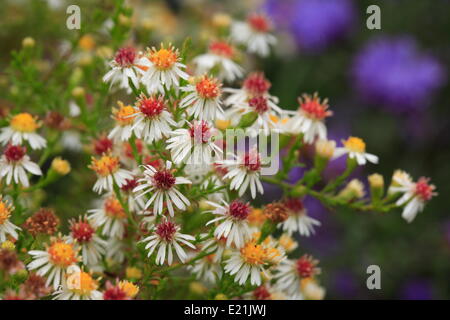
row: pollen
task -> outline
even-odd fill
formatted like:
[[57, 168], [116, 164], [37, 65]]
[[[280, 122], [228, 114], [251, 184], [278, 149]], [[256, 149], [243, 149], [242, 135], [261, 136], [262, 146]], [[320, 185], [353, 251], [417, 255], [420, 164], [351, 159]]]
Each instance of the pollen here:
[[0, 225], [3, 225], [9, 218], [13, 209], [11, 206], [6, 203], [7, 202], [2, 201], [1, 196], [0, 198]]
[[118, 157], [117, 157], [105, 155], [100, 158], [101, 159], [92, 158], [92, 161], [90, 167], [93, 170], [99, 175], [103, 177], [105, 177], [116, 172], [119, 168], [119, 161]]
[[179, 54], [177, 50], [176, 50], [171, 46], [168, 47], [170, 48], [164, 48], [161, 44], [161, 49], [157, 50], [153, 47], [149, 52], [149, 59], [154, 65], [157, 69], [162, 70], [167, 70], [173, 67], [173, 65], [177, 62], [179, 58]]
[[125, 106], [120, 100], [116, 103], [119, 105], [119, 109], [113, 108], [112, 111], [114, 120], [121, 126], [124, 126], [129, 125], [133, 123], [135, 117], [134, 115], [136, 112], [134, 108], [130, 105]]
[[121, 290], [124, 291], [128, 298], [133, 298], [137, 295], [139, 291], [139, 287], [135, 285], [132, 282], [125, 280], [124, 281], [120, 281], [118, 285]]
[[196, 83], [196, 90], [200, 97], [204, 99], [214, 99], [220, 96], [221, 92], [220, 87], [222, 86], [221, 85], [217, 79], [208, 77], [209, 76], [205, 75]]
[[76, 272], [70, 275], [67, 279], [67, 283], [68, 289], [77, 294], [82, 295], [88, 295], [94, 290], [98, 289], [98, 282], [92, 278], [92, 277], [89, 273], [82, 271]]
[[255, 31], [263, 33], [270, 31], [271, 27], [270, 21], [264, 15], [258, 14], [251, 14], [247, 19], [248, 24], [252, 27]]
[[155, 96], [146, 97], [145, 95], [141, 95], [138, 101], [137, 102], [137, 106], [142, 113], [143, 114], [147, 117], [152, 119], [153, 118], [157, 117], [164, 111], [165, 107], [165, 102], [162, 96], [159, 97]]
[[245, 246], [240, 249], [240, 252], [242, 257], [247, 264], [254, 265], [260, 265], [265, 264], [265, 263], [267, 259], [267, 254], [266, 250], [263, 246], [258, 244], [257, 245], [255, 241], [250, 241], [245, 244]]
[[322, 120], [332, 115], [332, 112], [327, 109], [329, 108], [327, 99], [324, 99], [322, 102], [317, 93], [316, 92], [313, 96], [306, 94], [299, 98], [300, 110], [303, 113], [309, 118], [316, 120]]
[[31, 114], [27, 113], [21, 113], [16, 115], [11, 119], [10, 126], [16, 131], [23, 132], [27, 133], [36, 131], [39, 127], [40, 126], [36, 120]]
[[63, 267], [67, 267], [78, 261], [76, 252], [72, 244], [65, 243], [61, 240], [55, 240], [47, 250], [50, 256], [50, 259], [53, 264]]
[[119, 200], [113, 196], [108, 198], [104, 201], [104, 206], [105, 214], [108, 216], [113, 218], [120, 219], [126, 218], [126, 213]]
[[366, 145], [364, 141], [361, 139], [357, 137], [349, 137], [347, 140], [343, 141], [342, 141], [346, 149], [351, 150], [349, 151], [360, 153], [364, 153], [366, 149]]
[[232, 58], [235, 54], [235, 52], [234, 47], [233, 47], [226, 42], [224, 41], [213, 41], [209, 46], [209, 51], [214, 54], [228, 58]]

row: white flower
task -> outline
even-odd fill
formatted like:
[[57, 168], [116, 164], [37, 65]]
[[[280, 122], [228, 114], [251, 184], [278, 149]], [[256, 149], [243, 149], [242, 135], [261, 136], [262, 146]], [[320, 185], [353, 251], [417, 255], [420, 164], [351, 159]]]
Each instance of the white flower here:
[[114, 196], [110, 196], [105, 198], [102, 204], [102, 207], [98, 209], [92, 209], [88, 210], [89, 215], [88, 218], [92, 223], [95, 228], [102, 228], [102, 234], [109, 237], [122, 238], [124, 234], [125, 230], [125, 224], [127, 221], [127, 217], [126, 213], [124, 209], [118, 200]]
[[[212, 254], [206, 256], [194, 262], [194, 264], [187, 267], [191, 272], [195, 274], [197, 279], [213, 284], [217, 281], [216, 280], [221, 278], [223, 273], [221, 267], [216, 258], [216, 256], [213, 252]], [[207, 249], [203, 248], [200, 253]], [[195, 256], [193, 254], [193, 259]]]
[[40, 126], [36, 118], [28, 113], [21, 113], [12, 117], [10, 121], [10, 126], [1, 129], [0, 138], [0, 142], [4, 145], [10, 143], [14, 145], [21, 145], [23, 141], [28, 141], [32, 149], [40, 149], [46, 147], [46, 140], [35, 132]]
[[38, 165], [30, 160], [29, 156], [25, 154], [26, 150], [25, 147], [18, 146], [14, 145], [8, 145], [0, 159], [0, 177], [2, 178], [6, 177], [6, 184], [10, 185], [13, 179], [16, 184], [21, 183], [25, 187], [29, 187], [29, 182], [27, 174], [27, 171], [32, 174], [37, 175], [42, 175], [42, 172]]
[[167, 149], [171, 151], [173, 161], [178, 164], [181, 163], [210, 165], [217, 156], [222, 154], [222, 150], [213, 140], [217, 131], [215, 128], [211, 128], [206, 121], [195, 121], [191, 124], [189, 123], [189, 129], [180, 128], [172, 132], [172, 137], [167, 140]]
[[136, 109], [134, 124], [132, 128], [139, 139], [143, 139], [148, 143], [160, 140], [164, 137], [169, 135], [172, 130], [170, 126], [177, 126], [176, 122], [172, 118], [172, 114], [167, 111], [166, 103], [163, 97], [155, 95], [147, 97], [142, 93], [136, 104], [135, 111]]
[[326, 118], [332, 115], [332, 112], [328, 110], [328, 99], [321, 101], [316, 92], [313, 96], [306, 94], [299, 98], [299, 109], [295, 112], [286, 112], [293, 115], [288, 121], [286, 125], [286, 130], [293, 134], [298, 134], [302, 133], [304, 136], [304, 141], [309, 144], [313, 144], [316, 138], [323, 140], [327, 138], [327, 130], [324, 122]]
[[52, 239], [50, 246], [48, 246], [46, 250], [32, 250], [28, 252], [34, 259], [26, 266], [30, 270], [36, 270], [37, 275], [47, 277], [46, 285], [53, 284], [53, 288], [56, 290], [61, 284], [67, 269], [72, 265], [77, 263], [79, 259], [77, 250], [75, 248], [74, 244], [68, 244], [66, 239], [58, 238], [56, 239]]
[[78, 266], [74, 265], [68, 268], [61, 285], [53, 294], [54, 296], [53, 300], [103, 300], [103, 294], [98, 290], [98, 282], [92, 278], [91, 274], [82, 271]]
[[115, 183], [118, 187], [122, 187], [126, 183], [127, 179], [131, 179], [134, 177], [130, 171], [120, 168], [119, 158], [115, 156], [104, 155], [98, 159], [92, 157], [92, 161], [89, 167], [96, 172], [98, 178], [93, 188], [94, 191], [100, 194], [105, 190], [108, 191], [112, 191]]
[[81, 218], [77, 221], [73, 220], [70, 221], [70, 234], [68, 237], [68, 243], [75, 243], [82, 248], [81, 249], [82, 263], [90, 267], [96, 267], [99, 263], [101, 261], [101, 257], [105, 254], [106, 241], [102, 239], [95, 233], [95, 229], [85, 217]]
[[153, 47], [147, 51], [147, 54], [140, 59], [139, 63], [143, 65], [145, 70], [142, 73], [141, 81], [147, 88], [148, 93], [152, 93], [159, 92], [163, 94], [165, 93], [165, 89], [169, 90], [173, 87], [177, 88], [179, 85], [179, 78], [188, 79], [188, 75], [181, 69], [186, 69], [186, 66], [180, 62], [181, 60], [179, 53], [173, 46], [169, 45], [169, 48], [164, 48], [162, 44], [159, 50]]
[[143, 191], [137, 197], [141, 197], [150, 192], [154, 192], [150, 198], [146, 203], [144, 209], [148, 209], [153, 204], [152, 208], [155, 214], [163, 214], [164, 198], [168, 210], [171, 216], [174, 216], [174, 211], [173, 204], [180, 210], [185, 210], [190, 205], [190, 201], [176, 188], [176, 185], [185, 184], [191, 184], [191, 181], [183, 177], [175, 177], [171, 170], [172, 164], [169, 160], [166, 163], [166, 168], [158, 169], [150, 165], [144, 165], [145, 170], [144, 173], [144, 178], [139, 179], [140, 185], [133, 190], [135, 193]]
[[209, 49], [208, 53], [200, 55], [193, 59], [193, 62], [196, 66], [196, 70], [197, 74], [202, 74], [212, 71], [210, 70], [217, 66], [219, 70], [218, 78], [225, 81], [232, 82], [239, 78], [243, 76], [243, 68], [233, 61], [233, 59], [236, 55], [235, 48], [224, 41], [214, 41], [209, 45]]
[[0, 196], [0, 243], [4, 243], [7, 239], [7, 235], [9, 235], [15, 239], [18, 239], [18, 234], [16, 230], [21, 230], [20, 228], [9, 221], [9, 219], [11, 215], [11, 213], [14, 209], [14, 207], [5, 200], [4, 201], [1, 195]]
[[397, 200], [396, 205], [401, 206], [405, 205], [401, 216], [409, 223], [413, 221], [417, 214], [423, 210], [426, 204], [431, 198], [437, 194], [435, 191], [435, 186], [429, 183], [429, 179], [422, 177], [416, 182], [411, 181], [407, 176], [396, 175], [398, 176], [394, 176], [394, 185], [390, 187], [390, 192], [400, 192], [404, 194]]
[[114, 237], [110, 237], [112, 238], [107, 239], [106, 254], [106, 258], [114, 261], [120, 264], [121, 263], [125, 260], [125, 253], [126, 247], [124, 243], [121, 239]]
[[115, 141], [128, 141], [133, 133], [133, 126], [136, 110], [131, 106], [126, 106], [120, 101], [118, 101], [119, 109], [113, 108], [112, 111], [113, 115], [112, 117], [116, 123], [115, 127], [112, 129], [108, 136], [109, 139], [113, 139]]
[[188, 241], [194, 241], [195, 239], [193, 236], [185, 234], [179, 233], [180, 227], [169, 220], [165, 220], [156, 225], [152, 235], [142, 240], [141, 242], [148, 242], [144, 249], [149, 250], [148, 255], [149, 258], [156, 249], [159, 248], [157, 251], [156, 264], [163, 265], [167, 257], [168, 264], [171, 265], [173, 261], [173, 249], [175, 249], [177, 256], [183, 264], [187, 260], [187, 255], [180, 243], [185, 245], [195, 250], [195, 246]]
[[190, 84], [185, 87], [182, 87], [181, 90], [188, 93], [181, 101], [179, 107], [182, 108], [187, 108], [188, 115], [200, 120], [213, 121], [219, 118], [223, 115], [222, 103], [220, 99], [221, 95], [221, 85], [217, 79], [204, 75], [198, 79], [194, 84]]
[[118, 84], [120, 88], [127, 90], [127, 94], [132, 92], [129, 82], [130, 79], [135, 88], [139, 87], [138, 75], [140, 74], [141, 70], [138, 62], [139, 58], [134, 48], [128, 47], [119, 49], [114, 58], [109, 64], [111, 68], [104, 76], [103, 79], [104, 82], [110, 82], [112, 86]]
[[248, 52], [257, 54], [263, 57], [269, 56], [270, 51], [270, 46], [276, 45], [276, 39], [273, 35], [269, 33], [272, 27], [271, 23], [265, 15], [259, 14], [253, 14], [248, 17], [246, 22], [234, 22], [231, 27], [231, 38], [237, 43], [246, 45]]
[[224, 179], [231, 179], [230, 188], [232, 190], [238, 190], [240, 197], [244, 194], [246, 190], [250, 187], [252, 198], [255, 198], [257, 191], [262, 194], [264, 192], [262, 184], [260, 180], [261, 162], [261, 157], [255, 148], [239, 156], [235, 156], [235, 159], [218, 161], [218, 164], [221, 165], [229, 171], [225, 174]]
[[322, 224], [317, 220], [308, 216], [306, 208], [303, 205], [302, 201], [299, 199], [290, 198], [285, 201], [284, 204], [288, 210], [289, 214], [288, 218], [282, 223], [278, 224], [278, 228], [280, 228], [284, 231], [291, 235], [295, 232], [299, 232], [300, 235], [308, 237], [315, 233], [314, 228], [315, 226], [319, 226]]
[[378, 156], [365, 152], [366, 148], [366, 144], [362, 139], [355, 137], [350, 137], [346, 140], [341, 141], [345, 147], [340, 147], [336, 148], [334, 154], [333, 158], [337, 158], [347, 153], [351, 159], [355, 159], [359, 165], [365, 165], [367, 161], [376, 164], [378, 163]]
[[214, 229], [214, 235], [217, 239], [226, 238], [226, 245], [229, 247], [234, 244], [237, 248], [241, 248], [247, 240], [251, 238], [251, 232], [249, 227], [247, 218], [251, 210], [251, 206], [238, 200], [234, 200], [229, 204], [222, 200], [222, 205], [212, 202], [206, 202], [211, 206], [215, 208], [213, 211], [207, 211], [219, 216], [211, 220], [206, 224], [207, 226], [220, 221], [220, 224]]

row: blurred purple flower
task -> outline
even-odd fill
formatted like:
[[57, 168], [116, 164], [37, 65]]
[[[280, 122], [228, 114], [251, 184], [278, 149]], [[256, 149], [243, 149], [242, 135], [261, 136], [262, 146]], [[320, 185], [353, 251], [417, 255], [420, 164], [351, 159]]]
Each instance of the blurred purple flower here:
[[265, 9], [279, 27], [287, 29], [293, 36], [300, 48], [306, 51], [313, 52], [321, 51], [337, 40], [346, 36], [350, 31], [355, 19], [356, 13], [352, 0], [290, 0], [286, 1], [272, 0], [266, 0]]
[[402, 290], [401, 299], [408, 300], [431, 300], [434, 296], [433, 292], [433, 288], [429, 282], [425, 280], [419, 280], [415, 279], [417, 280], [412, 280], [407, 283]]
[[352, 73], [356, 87], [362, 96], [370, 102], [381, 104], [393, 111], [400, 112], [423, 109], [429, 104], [432, 93], [444, 84], [444, 68], [433, 57], [419, 52], [415, 40], [409, 37], [388, 38], [384, 37], [370, 41], [355, 58]]

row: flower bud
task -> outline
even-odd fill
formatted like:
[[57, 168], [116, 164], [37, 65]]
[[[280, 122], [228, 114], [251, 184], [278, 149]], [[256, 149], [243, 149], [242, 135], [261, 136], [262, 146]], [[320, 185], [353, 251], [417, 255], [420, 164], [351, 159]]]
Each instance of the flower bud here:
[[368, 175], [368, 180], [371, 187], [372, 188], [379, 188], [383, 189], [384, 187], [384, 180], [382, 175], [375, 173], [369, 176]]
[[318, 140], [315, 145], [316, 154], [320, 157], [325, 159], [329, 159], [333, 156], [336, 144], [335, 141], [329, 140]]
[[350, 201], [361, 198], [365, 195], [364, 186], [361, 181], [357, 179], [353, 179], [348, 183], [344, 189], [340, 191], [337, 197], [338, 199], [346, 201]]
[[222, 13], [216, 13], [212, 18], [212, 23], [214, 27], [220, 28], [224, 28], [228, 27], [231, 23], [231, 18], [229, 15]]
[[54, 158], [51, 164], [51, 168], [59, 174], [62, 175], [66, 175], [71, 171], [71, 167], [69, 162], [66, 160], [61, 159], [63, 158], [57, 157], [55, 158]]
[[142, 278], [142, 272], [139, 268], [133, 267], [127, 267], [126, 270], [126, 278], [136, 280], [138, 280]]
[[0, 247], [1, 249], [14, 250], [15, 248], [15, 244], [12, 242], [8, 240], [4, 242], [3, 242]]
[[35, 46], [35, 40], [31, 37], [25, 37], [22, 41], [22, 46], [25, 48], [31, 48]]
[[229, 120], [225, 120], [217, 119], [215, 122], [216, 129], [217, 128], [221, 130], [225, 130], [230, 127], [231, 121]]
[[84, 88], [80, 87], [76, 87], [72, 90], [71, 94], [76, 98], [81, 98], [85, 96], [85, 93]]

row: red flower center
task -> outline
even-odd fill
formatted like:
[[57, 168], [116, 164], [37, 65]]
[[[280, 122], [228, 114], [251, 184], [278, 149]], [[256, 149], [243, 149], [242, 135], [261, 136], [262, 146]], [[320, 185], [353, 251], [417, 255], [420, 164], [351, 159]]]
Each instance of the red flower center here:
[[268, 111], [269, 109], [268, 103], [266, 98], [262, 96], [258, 96], [250, 99], [248, 103], [249, 103], [250, 107], [254, 108], [257, 113], [262, 114]]
[[24, 147], [12, 145], [8, 145], [4, 152], [4, 154], [8, 162], [15, 162], [19, 161], [24, 157], [26, 152], [26, 148]]
[[209, 46], [209, 51], [214, 54], [221, 56], [227, 57], [228, 58], [232, 58], [234, 55], [234, 48], [227, 43], [228, 42], [220, 41], [213, 41]]
[[98, 155], [102, 155], [112, 150], [113, 146], [113, 141], [109, 139], [106, 137], [102, 137], [100, 138], [94, 142], [94, 152]]
[[165, 108], [165, 104], [163, 99], [162, 97], [156, 98], [158, 97], [152, 97], [148, 98], [144, 97], [139, 100], [138, 105], [140, 110], [146, 117], [153, 118], [158, 116], [162, 113]]
[[176, 181], [176, 179], [172, 173], [168, 170], [166, 169], [162, 169], [164, 170], [158, 171], [153, 175], [153, 182], [156, 188], [160, 189], [161, 190], [168, 190], [172, 188]]
[[261, 167], [261, 160], [259, 154], [254, 152], [249, 152], [245, 154], [244, 159], [244, 166], [250, 171], [259, 171]]
[[167, 242], [171, 242], [176, 232], [176, 227], [174, 223], [170, 221], [166, 221], [157, 225], [155, 233], [159, 236], [159, 238]]
[[256, 300], [270, 300], [271, 296], [270, 292], [269, 292], [265, 286], [260, 286], [253, 291], [253, 295]]
[[285, 200], [284, 204], [289, 210], [297, 213], [298, 212], [302, 211], [304, 208], [302, 201], [299, 199], [293, 198], [289, 198]]
[[302, 98], [299, 99], [300, 106], [300, 110], [301, 110], [310, 118], [317, 120], [321, 120], [332, 115], [332, 112], [328, 110], [328, 105], [325, 99], [322, 103], [317, 95], [311, 96], [305, 94]]
[[271, 27], [269, 20], [263, 15], [257, 14], [253, 14], [249, 16], [247, 20], [249, 24], [255, 31], [265, 33], [269, 31]]
[[128, 298], [124, 290], [123, 290], [118, 286], [111, 286], [105, 290], [103, 296], [104, 300], [127, 300]]
[[136, 57], [136, 53], [134, 49], [135, 48], [127, 47], [126, 48], [122, 48], [117, 51], [115, 58], [115, 62], [122, 67], [126, 67], [131, 66], [134, 62]]
[[130, 192], [139, 185], [137, 179], [126, 179], [125, 182], [126, 183], [122, 185], [121, 189], [125, 192]]
[[195, 121], [191, 128], [189, 129], [190, 137], [194, 139], [196, 143], [206, 143], [210, 139], [212, 134], [208, 125], [207, 122], [203, 121], [197, 122], [199, 121]]
[[421, 177], [418, 181], [415, 186], [415, 192], [418, 197], [422, 200], [424, 201], [428, 201], [432, 198], [434, 194], [433, 189], [434, 191], [434, 186], [428, 183], [429, 179], [422, 177]]
[[314, 276], [314, 275], [319, 273], [319, 269], [316, 266], [318, 262], [316, 261], [311, 257], [307, 255], [304, 255], [296, 261], [296, 268], [298, 273], [301, 278], [308, 278]]
[[267, 80], [262, 72], [255, 72], [248, 75], [243, 84], [244, 89], [251, 95], [256, 96], [260, 96], [266, 93], [267, 93], [271, 86], [271, 83]]
[[95, 231], [93, 227], [86, 221], [81, 220], [81, 221], [72, 224], [71, 227], [71, 231], [73, 238], [82, 243], [83, 242], [87, 242], [91, 241], [92, 238]]
[[235, 200], [230, 203], [229, 208], [229, 215], [233, 217], [234, 218], [241, 220], [245, 220], [248, 216], [250, 213], [251, 209], [249, 205], [249, 204], [236, 200]]

